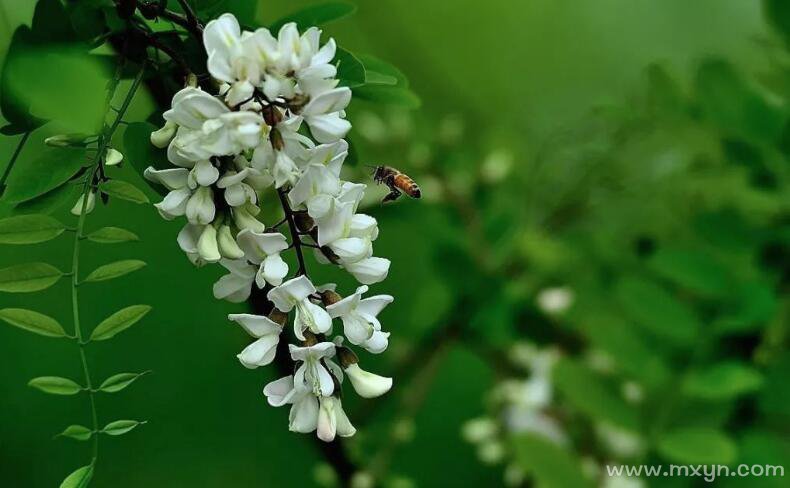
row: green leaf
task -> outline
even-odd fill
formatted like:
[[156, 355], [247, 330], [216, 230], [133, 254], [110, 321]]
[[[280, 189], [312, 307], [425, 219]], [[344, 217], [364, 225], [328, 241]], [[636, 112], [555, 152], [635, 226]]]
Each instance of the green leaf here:
[[58, 395], [75, 395], [84, 389], [77, 383], [72, 380], [66, 378], [53, 376], [36, 377], [29, 381], [28, 385], [47, 393]]
[[354, 4], [343, 2], [328, 2], [321, 4], [311, 6], [282, 18], [276, 21], [271, 25], [270, 30], [276, 34], [283, 25], [290, 22], [295, 22], [301, 31], [302, 30], [314, 26], [319, 26], [348, 16], [352, 14], [357, 10]]
[[41, 313], [26, 309], [12, 308], [0, 309], [0, 319], [1, 319], [12, 325], [43, 336], [52, 337], [65, 337], [66, 333], [60, 324], [54, 319]]
[[36, 158], [30, 161], [19, 160], [8, 178], [7, 187], [3, 196], [3, 200], [13, 204], [28, 201], [59, 187], [72, 178], [83, 166], [87, 161], [85, 148], [69, 147], [59, 147], [57, 148], [47, 148], [40, 152]]
[[82, 441], [86, 441], [90, 439], [93, 434], [92, 430], [84, 426], [80, 425], [70, 425], [62, 432], [57, 436], [69, 437], [78, 440]]
[[87, 465], [76, 470], [66, 477], [61, 484], [59, 488], [87, 488], [93, 475], [93, 465]]
[[109, 244], [126, 242], [131, 241], [138, 241], [139, 237], [132, 232], [118, 227], [104, 227], [91, 233], [86, 236], [88, 240], [98, 243]]
[[515, 459], [518, 466], [537, 481], [537, 486], [546, 488], [591, 487], [591, 483], [585, 477], [581, 469], [581, 463], [574, 453], [541, 436], [533, 434], [519, 434], [513, 438], [512, 443]]
[[101, 432], [109, 435], [116, 436], [122, 435], [132, 430], [138, 426], [146, 423], [146, 421], [141, 422], [133, 420], [119, 420], [108, 423], [101, 431]]
[[64, 206], [68, 202], [69, 206], [73, 205], [80, 193], [79, 185], [72, 182], [62, 184], [56, 188], [38, 196], [15, 205], [13, 211], [14, 214], [28, 214], [33, 213], [46, 214], [50, 214]]
[[786, 43], [790, 46], [790, 4], [785, 0], [763, 0], [763, 6], [766, 18], [773, 26], [783, 36]]
[[553, 373], [553, 378], [556, 386], [575, 407], [591, 417], [599, 420], [604, 419], [630, 430], [637, 431], [639, 426], [636, 414], [621, 398], [614, 388], [604, 382], [603, 379], [585, 367], [570, 359], [564, 359], [557, 364]]
[[51, 286], [59, 280], [63, 275], [61, 271], [54, 267], [46, 263], [25, 263], [0, 269], [0, 291], [16, 293], [23, 292], [33, 292], [42, 290]]
[[413, 92], [408, 89], [395, 86], [377, 85], [366, 85], [353, 88], [354, 97], [372, 102], [388, 105], [395, 105], [410, 109], [418, 109], [421, 105], [421, 101]]
[[707, 253], [688, 250], [672, 249], [660, 249], [649, 259], [649, 266], [660, 275], [687, 289], [709, 296], [719, 296], [725, 294], [730, 288], [730, 280], [726, 269], [716, 261]]
[[[365, 82], [365, 68], [359, 59], [347, 50], [341, 48], [337, 48], [335, 59], [338, 71], [337, 76], [339, 81], [339, 85], [353, 88], [362, 86]], [[356, 89], [354, 93], [356, 96]]]
[[96, 341], [106, 340], [125, 330], [133, 325], [145, 316], [152, 308], [147, 305], [135, 305], [124, 308], [113, 314], [100, 323], [92, 332], [90, 339]]
[[145, 262], [138, 260], [122, 260], [101, 266], [89, 274], [84, 281], [89, 282], [96, 282], [108, 280], [123, 276], [146, 266]]
[[659, 454], [671, 461], [689, 464], [729, 464], [736, 460], [737, 450], [735, 443], [724, 433], [715, 429], [694, 427], [677, 429], [666, 433], [659, 439], [657, 447]]
[[731, 361], [719, 363], [704, 369], [698, 369], [690, 372], [683, 383], [683, 392], [690, 396], [710, 400], [718, 400], [731, 398], [760, 389], [763, 383], [763, 377], [757, 370], [745, 364]]
[[149, 370], [141, 373], [122, 373], [114, 375], [108, 378], [99, 386], [99, 390], [108, 393], [114, 393], [123, 390], [139, 378], [151, 372]]
[[149, 203], [148, 197], [139, 189], [130, 183], [119, 180], [111, 180], [101, 184], [100, 190], [107, 195], [139, 204]]
[[357, 56], [363, 65], [366, 73], [365, 84], [380, 84], [391, 85], [408, 88], [408, 81], [405, 75], [393, 65], [371, 55], [361, 54]]
[[776, 141], [783, 128], [786, 117], [781, 104], [765, 94], [754, 84], [744, 79], [729, 62], [717, 59], [704, 61], [700, 66], [695, 81], [696, 91], [702, 113], [711, 123], [724, 133], [738, 136], [750, 141], [761, 143]]
[[677, 300], [662, 287], [653, 282], [633, 277], [626, 277], [619, 282], [615, 291], [615, 297], [628, 316], [632, 318], [636, 323], [658, 336], [663, 337], [678, 344], [689, 344], [694, 340], [700, 327], [698, 320], [691, 310], [683, 303]]
[[10, 217], [0, 220], [0, 244], [31, 244], [43, 242], [53, 239], [63, 233], [66, 229], [65, 225], [56, 219], [46, 215], [36, 214], [31, 215], [22, 215]]
[[8, 135], [20, 134], [34, 130], [47, 122], [30, 114], [29, 100], [16, 96], [10, 87], [11, 83], [11, 72], [9, 68], [17, 64], [33, 44], [33, 33], [29, 27], [22, 25], [15, 30], [8, 47], [0, 77], [0, 110], [10, 125], [3, 127], [3, 134]]

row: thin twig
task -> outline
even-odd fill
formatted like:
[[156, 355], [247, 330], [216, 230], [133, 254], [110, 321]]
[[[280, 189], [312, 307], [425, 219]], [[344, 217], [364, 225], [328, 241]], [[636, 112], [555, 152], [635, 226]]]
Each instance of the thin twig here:
[[23, 135], [18, 144], [13, 154], [0, 179], [0, 196], [4, 193], [6, 186], [6, 182], [9, 175], [16, 161], [22, 150], [29, 138], [31, 131], [26, 131]]

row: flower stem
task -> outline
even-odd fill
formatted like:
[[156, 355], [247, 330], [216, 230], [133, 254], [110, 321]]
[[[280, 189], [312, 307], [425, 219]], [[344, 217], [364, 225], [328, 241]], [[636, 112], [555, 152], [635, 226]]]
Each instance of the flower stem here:
[[300, 234], [297, 228], [293, 212], [287, 199], [287, 196], [284, 190], [278, 188], [278, 193], [285, 216], [285, 220], [288, 222], [289, 230], [292, 240], [292, 244], [294, 248], [299, 266], [296, 276], [304, 275], [307, 276], [307, 272], [302, 248], [303, 244], [300, 238]]
[[[74, 239], [71, 270], [69, 274], [71, 278], [71, 293], [74, 331], [74, 335], [79, 345], [80, 360], [82, 365], [86, 390], [89, 397], [93, 435], [91, 466], [95, 466], [98, 458], [99, 426], [95, 395], [96, 391], [93, 386], [85, 349], [88, 342], [84, 341], [80, 320], [78, 288], [79, 284], [79, 262], [81, 246], [81, 241], [83, 240], [89, 195], [92, 190], [93, 180], [100, 169], [102, 160], [108, 148], [113, 135], [125, 113], [141, 81], [145, 65], [135, 79], [127, 94], [122, 106], [118, 111], [112, 125], [99, 138], [99, 145], [87, 177], [83, 185], [82, 196], [82, 204]], [[118, 85], [119, 77], [116, 76], [110, 83], [106, 104], [108, 107]]]
[[24, 146], [28, 140], [31, 133], [30, 131], [24, 133], [17, 146], [13, 154], [0, 179], [0, 196], [4, 191], [6, 186], [6, 182], [9, 175], [16, 161]]

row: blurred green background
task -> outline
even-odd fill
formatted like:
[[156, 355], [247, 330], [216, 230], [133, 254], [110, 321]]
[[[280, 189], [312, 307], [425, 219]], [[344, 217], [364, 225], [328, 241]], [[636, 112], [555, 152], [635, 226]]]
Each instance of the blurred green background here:
[[[580, 471], [586, 458], [632, 462], [750, 462], [788, 465], [788, 282], [790, 227], [788, 98], [790, 94], [790, 64], [782, 37], [770, 27], [762, 3], [736, 0], [622, 0], [438, 1], [359, 0], [357, 14], [323, 28], [349, 51], [372, 53], [400, 67], [423, 102], [417, 111], [355, 103], [349, 112], [360, 162], [394, 164], [422, 183], [425, 199], [366, 209], [381, 222], [375, 254], [392, 258], [391, 276], [374, 290], [397, 297], [381, 320], [392, 336], [388, 353], [362, 359], [365, 368], [387, 375], [403, 371], [389, 397], [373, 402], [346, 401], [359, 432], [349, 446], [352, 459], [364, 467], [392, 445], [382, 485], [393, 486], [494, 486], [503, 484], [502, 463], [485, 463], [460, 434], [463, 422], [493, 410], [488, 391], [511, 371], [506, 355], [511, 344], [524, 340], [563, 350], [553, 414], [570, 434], [570, 463]], [[118, 281], [82, 289], [83, 324], [95, 324], [123, 305], [151, 303], [153, 312], [118, 339], [89, 347], [93, 373], [101, 378], [123, 371], [154, 371], [122, 393], [99, 397], [100, 417], [148, 419], [148, 424], [121, 438], [103, 438], [95, 486], [311, 486], [321, 457], [310, 438], [287, 432], [287, 410], [268, 407], [260, 390], [275, 372], [243, 369], [234, 356], [249, 340], [224, 317], [246, 307], [215, 301], [210, 288], [222, 271], [213, 267], [194, 269], [174, 242], [181, 223], [163, 222], [152, 207], [117, 201], [92, 213], [87, 226], [120, 225], [139, 234], [142, 242], [111, 246], [84, 244], [83, 270], [124, 257], [144, 259], [149, 266]], [[70, 423], [88, 423], [85, 397], [50, 397], [26, 386], [29, 378], [45, 375], [80, 376], [78, 353], [73, 343], [42, 338], [0, 326], [0, 486], [53, 486], [87, 458], [87, 445], [51, 437]], [[0, 307], [34, 308], [69, 323], [70, 298], [65, 280], [40, 294], [0, 294]], [[71, 241], [63, 239], [33, 246], [0, 248], [0, 267], [27, 261], [46, 261], [66, 270], [70, 263]], [[591, 430], [602, 421], [636, 433], [648, 447], [635, 457], [601, 454]], [[0, 0], [0, 53], [4, 54], [17, 25], [31, 22], [35, 1]], [[530, 466], [516, 440], [505, 439], [507, 450], [539, 486], [570, 486], [561, 464], [546, 471]], [[708, 445], [677, 450], [661, 436], [673, 429], [688, 427], [714, 433]], [[535, 304], [540, 290], [559, 286], [573, 291], [573, 306], [557, 316]], [[459, 331], [432, 360], [401, 361], [449, 324]], [[268, 23], [313, 1], [260, 0], [257, 18]], [[42, 139], [58, 131], [47, 125], [32, 134], [17, 164], [21, 167], [43, 151]], [[127, 120], [145, 120], [154, 109], [149, 96], [139, 93]], [[725, 480], [728, 486], [784, 486], [781, 479]], [[637, 383], [645, 398], [635, 404], [619, 393], [622, 384]], [[8, 160], [19, 138], [0, 137], [0, 165]], [[694, 486], [694, 479], [644, 480], [648, 486]], [[740, 365], [738, 377], [709, 372], [724, 363]], [[118, 174], [146, 187], [129, 165]], [[610, 366], [600, 369], [591, 358], [604, 355]], [[71, 201], [54, 212], [67, 220]], [[691, 375], [698, 383], [678, 394]]]

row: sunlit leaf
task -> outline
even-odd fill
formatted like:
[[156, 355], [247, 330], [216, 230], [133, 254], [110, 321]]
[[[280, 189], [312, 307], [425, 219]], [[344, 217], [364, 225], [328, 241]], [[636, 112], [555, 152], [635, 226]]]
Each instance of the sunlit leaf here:
[[726, 293], [730, 287], [730, 280], [726, 269], [712, 258], [709, 253], [698, 251], [675, 249], [665, 249], [661, 248], [650, 259], [648, 263], [651, 268], [662, 276], [675, 282], [682, 287], [707, 295], [716, 296]]
[[0, 291], [16, 293], [25, 292], [33, 292], [42, 290], [48, 288], [57, 282], [64, 275], [61, 271], [51, 265], [44, 263], [27, 263], [10, 266], [6, 268], [0, 269]]
[[93, 475], [93, 465], [87, 465], [76, 470], [66, 477], [60, 485], [60, 488], [87, 488]]
[[757, 370], [745, 364], [730, 361], [720, 363], [704, 368], [692, 370], [685, 379], [683, 386], [683, 390], [687, 395], [705, 399], [716, 400], [730, 398], [757, 390], [763, 385], [763, 377]]
[[399, 106], [410, 109], [415, 109], [421, 107], [421, 101], [413, 92], [408, 89], [395, 86], [377, 85], [366, 85], [354, 88], [353, 91], [356, 98], [382, 104]]
[[59, 220], [46, 215], [35, 214], [31, 215], [22, 215], [5, 218], [0, 220], [0, 244], [30, 244], [44, 242], [55, 238], [64, 232], [66, 228]]
[[70, 425], [62, 432], [57, 436], [68, 437], [78, 440], [83, 441], [89, 440], [93, 434], [92, 430], [84, 426], [80, 425]]
[[537, 481], [537, 486], [548, 488], [591, 487], [592, 485], [584, 475], [581, 469], [581, 463], [574, 453], [558, 445], [545, 437], [533, 434], [526, 433], [517, 435], [512, 439], [512, 445], [515, 455], [515, 459], [518, 466]]
[[405, 75], [399, 69], [387, 62], [368, 54], [361, 54], [356, 57], [363, 63], [366, 74], [365, 84], [379, 84], [401, 86], [399, 87], [408, 88], [408, 81]]
[[579, 363], [569, 359], [564, 359], [555, 366], [553, 376], [556, 386], [575, 407], [595, 419], [604, 419], [630, 430], [638, 430], [638, 420], [636, 416], [636, 412], [627, 405], [617, 392], [600, 377]]
[[133, 325], [145, 316], [152, 308], [147, 305], [134, 305], [125, 308], [113, 314], [100, 323], [92, 332], [90, 339], [94, 341], [106, 340], [125, 330]]
[[60, 186], [74, 176], [88, 161], [85, 149], [72, 147], [62, 148], [47, 148], [40, 152], [35, 159], [28, 161], [21, 160], [16, 164], [7, 181], [7, 187], [3, 196], [3, 200], [10, 203], [17, 203], [27, 201], [44, 194]]
[[47, 393], [58, 395], [73, 395], [82, 391], [82, 387], [77, 383], [72, 380], [66, 378], [53, 376], [46, 376], [44, 377], [38, 377], [29, 381], [28, 385]]
[[[348, 51], [338, 47], [335, 58], [335, 63], [338, 69], [337, 76], [340, 86], [347, 86], [352, 88], [359, 87], [365, 83], [365, 69], [361, 61]], [[356, 96], [356, 89], [354, 93]]]
[[119, 373], [108, 378], [99, 386], [99, 390], [108, 393], [114, 393], [123, 390], [139, 378], [144, 375], [149, 373], [149, 370], [141, 373]]
[[7, 50], [0, 78], [0, 108], [4, 118], [11, 124], [3, 127], [3, 134], [8, 135], [20, 134], [36, 129], [47, 121], [30, 115], [29, 100], [17, 96], [13, 93], [10, 80], [11, 74], [9, 68], [16, 64], [32, 46], [32, 30], [23, 24], [15, 30]]
[[43, 336], [52, 337], [63, 337], [67, 335], [61, 325], [54, 319], [46, 315], [31, 310], [15, 308], [0, 309], [0, 319], [12, 325]]
[[119, 180], [112, 180], [101, 184], [100, 190], [107, 195], [139, 204], [149, 203], [148, 197], [139, 189], [130, 183]]
[[735, 443], [724, 433], [718, 430], [705, 428], [695, 428], [691, 427], [673, 430], [662, 435], [658, 442], [657, 448], [659, 453], [668, 460], [680, 463], [695, 464], [730, 464], [736, 459], [737, 451]]
[[615, 292], [616, 299], [630, 318], [654, 334], [663, 337], [679, 344], [686, 344], [691, 342], [697, 335], [700, 325], [696, 317], [689, 307], [678, 300], [663, 288], [654, 282], [631, 277], [626, 277], [619, 282]]
[[132, 430], [138, 426], [146, 423], [146, 421], [124, 420], [119, 420], [108, 423], [101, 431], [101, 432], [109, 435], [116, 436], [122, 435]]
[[93, 271], [86, 277], [84, 281], [89, 282], [96, 282], [108, 280], [123, 276], [146, 266], [145, 262], [138, 260], [122, 260], [101, 266]]
[[272, 23], [270, 30], [276, 34], [283, 25], [290, 22], [295, 22], [300, 30], [308, 28], [312, 26], [319, 26], [348, 16], [352, 14], [356, 11], [356, 5], [345, 2], [328, 2], [311, 6], [282, 18]]
[[119, 243], [131, 241], [138, 241], [139, 237], [132, 232], [122, 228], [116, 227], [104, 227], [93, 232], [87, 235], [87, 239], [94, 242], [106, 244]]

